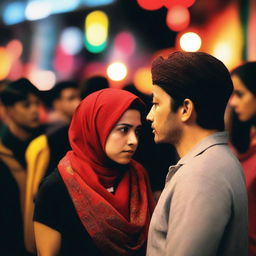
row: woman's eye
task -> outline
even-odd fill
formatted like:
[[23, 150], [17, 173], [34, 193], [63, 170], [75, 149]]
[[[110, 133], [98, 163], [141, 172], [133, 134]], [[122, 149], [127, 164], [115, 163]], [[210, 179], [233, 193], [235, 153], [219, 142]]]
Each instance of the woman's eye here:
[[239, 91], [235, 91], [234, 93], [237, 97], [241, 98], [243, 95], [243, 93]]
[[128, 131], [128, 127], [123, 127], [118, 130], [121, 131], [123, 133], [127, 133]]

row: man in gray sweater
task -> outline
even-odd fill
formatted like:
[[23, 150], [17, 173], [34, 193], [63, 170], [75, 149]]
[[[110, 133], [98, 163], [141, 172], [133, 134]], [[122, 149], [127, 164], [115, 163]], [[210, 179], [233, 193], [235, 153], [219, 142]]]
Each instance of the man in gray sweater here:
[[176, 165], [170, 167], [165, 186], [152, 217], [149, 232], [147, 256], [247, 256], [247, 198], [243, 171], [238, 161], [228, 147], [228, 134], [224, 131], [224, 114], [227, 102], [232, 92], [233, 87], [229, 72], [222, 62], [208, 54], [200, 52], [174, 52], [167, 58], [159, 57], [152, 63], [153, 93], [153, 105], [147, 117], [152, 123], [155, 143], [163, 142], [173, 144], [181, 158]]

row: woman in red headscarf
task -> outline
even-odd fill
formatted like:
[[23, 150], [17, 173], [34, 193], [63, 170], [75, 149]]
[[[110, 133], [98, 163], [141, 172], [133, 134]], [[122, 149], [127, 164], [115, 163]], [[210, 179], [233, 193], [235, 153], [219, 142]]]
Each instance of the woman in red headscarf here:
[[72, 148], [60, 162], [57, 170], [45, 179], [41, 185], [36, 201], [34, 219], [35, 234], [37, 249], [40, 256], [63, 255], [91, 255], [111, 255], [116, 256], [145, 255], [145, 249], [150, 218], [155, 204], [152, 195], [147, 175], [143, 167], [131, 158], [138, 145], [138, 134], [141, 127], [141, 115], [144, 107], [139, 98], [127, 91], [116, 89], [104, 89], [91, 94], [82, 101], [74, 114], [69, 131], [69, 139]]

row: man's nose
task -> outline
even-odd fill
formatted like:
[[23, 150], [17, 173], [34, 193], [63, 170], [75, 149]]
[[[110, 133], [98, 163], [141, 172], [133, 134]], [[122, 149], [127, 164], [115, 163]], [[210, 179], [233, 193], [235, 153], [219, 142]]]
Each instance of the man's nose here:
[[151, 108], [147, 116], [146, 115], [146, 120], [152, 122], [153, 120], [152, 112], [152, 108]]

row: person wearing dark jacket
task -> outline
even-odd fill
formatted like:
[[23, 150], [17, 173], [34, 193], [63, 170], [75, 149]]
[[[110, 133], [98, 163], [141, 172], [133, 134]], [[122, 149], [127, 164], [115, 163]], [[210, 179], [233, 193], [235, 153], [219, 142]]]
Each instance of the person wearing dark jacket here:
[[[42, 133], [39, 116], [40, 101], [38, 89], [27, 79], [22, 78], [7, 85], [2, 91], [0, 96], [6, 119], [6, 128], [1, 136], [0, 147], [0, 203], [1, 207], [0, 216], [0, 255], [6, 255], [25, 256], [32, 255], [35, 248], [32, 222], [33, 200], [33, 195], [40, 180], [44, 174], [45, 168], [44, 163], [47, 162], [48, 155], [45, 138]], [[35, 147], [42, 149], [40, 159], [44, 161], [40, 162], [35, 153]]]

